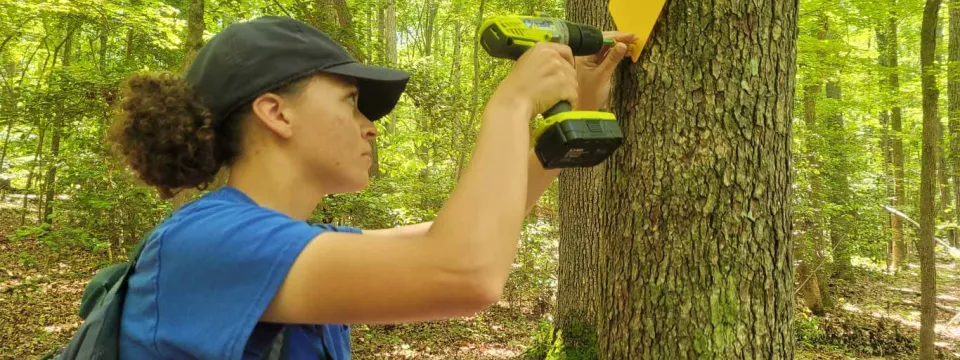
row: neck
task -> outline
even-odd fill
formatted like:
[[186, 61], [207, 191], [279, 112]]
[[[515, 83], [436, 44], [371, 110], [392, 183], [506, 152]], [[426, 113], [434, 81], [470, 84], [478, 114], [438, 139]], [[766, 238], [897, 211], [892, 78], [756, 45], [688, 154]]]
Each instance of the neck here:
[[272, 209], [283, 213], [294, 219], [305, 220], [310, 216], [322, 199], [324, 193], [316, 184], [312, 184], [303, 173], [290, 169], [299, 169], [288, 157], [274, 156], [265, 151], [257, 154], [257, 158], [252, 160], [242, 156], [231, 168], [228, 184], [243, 192], [260, 206]]

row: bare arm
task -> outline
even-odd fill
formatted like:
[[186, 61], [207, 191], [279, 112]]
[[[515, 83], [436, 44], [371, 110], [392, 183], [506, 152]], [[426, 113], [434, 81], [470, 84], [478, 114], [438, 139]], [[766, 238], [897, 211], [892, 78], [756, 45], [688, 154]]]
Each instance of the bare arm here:
[[434, 222], [424, 234], [405, 237], [326, 232], [313, 239], [298, 256], [261, 320], [269, 322], [321, 324], [326, 323], [392, 323], [432, 320], [474, 314], [499, 299], [516, 253], [526, 206], [528, 167], [526, 156], [530, 146], [528, 121], [534, 114], [559, 101], [576, 99], [576, 76], [569, 47], [540, 44], [523, 56], [492, 97], [484, 111], [481, 129], [472, 159], [448, 201], [444, 205]]
[[[547, 189], [560, 174], [560, 170], [547, 170], [543, 168], [541, 163], [532, 149], [528, 153], [528, 167], [527, 198], [525, 208], [525, 215], [529, 215]], [[434, 221], [430, 221], [421, 223], [410, 225], [401, 226], [393, 228], [372, 230], [363, 230], [365, 234], [384, 236], [395, 236], [400, 237], [425, 235]]]

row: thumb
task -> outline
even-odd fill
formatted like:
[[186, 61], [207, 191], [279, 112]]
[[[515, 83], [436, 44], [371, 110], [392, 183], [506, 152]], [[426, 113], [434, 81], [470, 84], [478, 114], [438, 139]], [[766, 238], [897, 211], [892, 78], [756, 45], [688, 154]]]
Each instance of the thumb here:
[[608, 77], [625, 56], [628, 50], [627, 44], [618, 41], [608, 53], [599, 67], [601, 77]]

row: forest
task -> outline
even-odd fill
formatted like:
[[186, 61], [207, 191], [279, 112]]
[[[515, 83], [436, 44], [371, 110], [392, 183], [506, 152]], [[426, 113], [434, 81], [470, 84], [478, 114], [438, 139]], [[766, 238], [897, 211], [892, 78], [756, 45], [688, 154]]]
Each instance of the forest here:
[[[356, 359], [955, 359], [960, 353], [960, 0], [819, 0], [717, 1], [667, 0], [636, 62], [626, 59], [615, 71], [609, 106], [623, 131], [624, 143], [608, 160], [594, 167], [565, 169], [526, 219], [513, 266], [500, 302], [473, 316], [421, 323], [353, 325], [350, 334]], [[270, 14], [300, 19], [335, 38], [360, 62], [406, 70], [412, 75], [399, 105], [379, 126], [367, 190], [326, 197], [309, 221], [365, 228], [388, 228], [428, 221], [436, 216], [471, 159], [483, 107], [514, 64], [491, 56], [476, 41], [482, 21], [494, 15], [536, 15], [560, 18], [606, 30], [618, 29], [606, 0], [3, 0], [0, 4], [0, 359], [36, 359], [67, 343], [83, 322], [76, 312], [86, 284], [98, 270], [127, 259], [131, 249], [169, 213], [213, 188], [193, 189], [166, 201], [125, 166], [106, 139], [120, 100], [120, 84], [133, 73], [163, 71], [182, 74], [208, 39], [228, 26]]]

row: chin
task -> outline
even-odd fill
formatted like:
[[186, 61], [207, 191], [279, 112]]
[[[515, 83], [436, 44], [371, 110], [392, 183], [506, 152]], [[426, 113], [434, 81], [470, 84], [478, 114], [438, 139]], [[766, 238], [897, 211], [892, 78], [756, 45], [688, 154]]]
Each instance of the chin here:
[[370, 180], [369, 176], [366, 173], [361, 177], [350, 179], [345, 179], [346, 181], [342, 182], [335, 193], [351, 193], [358, 192], [364, 190], [369, 186]]

